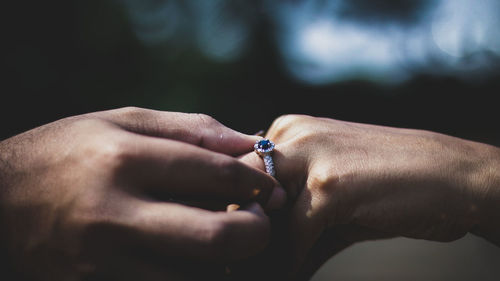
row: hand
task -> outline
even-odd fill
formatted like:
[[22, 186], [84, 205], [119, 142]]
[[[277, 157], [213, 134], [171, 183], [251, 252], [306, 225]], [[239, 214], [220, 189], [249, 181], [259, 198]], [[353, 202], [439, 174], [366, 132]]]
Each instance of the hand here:
[[[426, 131], [393, 128], [345, 122], [329, 119], [290, 115], [279, 118], [273, 123], [266, 136], [276, 143], [274, 158], [277, 178], [287, 190], [291, 203], [286, 229], [282, 235], [289, 235], [291, 240], [289, 246], [295, 264], [293, 268], [298, 279], [307, 279], [327, 258], [355, 242], [370, 239], [400, 236], [438, 241], [451, 241], [459, 238], [471, 231], [482, 235], [493, 241], [500, 241], [499, 207], [500, 203], [500, 150], [495, 147]], [[242, 158], [247, 164], [263, 169], [262, 161], [253, 153]]]
[[[272, 209], [284, 203], [284, 192], [276, 189], [278, 183], [265, 173], [245, 165], [231, 156], [240, 155], [251, 150], [256, 138], [230, 130], [213, 119], [203, 115], [163, 112], [133, 108], [126, 108], [67, 118], [35, 129], [6, 140], [0, 143], [0, 215], [2, 252], [17, 270], [36, 280], [84, 280], [101, 278], [116, 280], [184, 280], [223, 267], [224, 263], [253, 255], [265, 247], [269, 234], [269, 220], [257, 202]], [[171, 198], [222, 209], [229, 203], [248, 204], [246, 210], [230, 212], [217, 212], [171, 202]], [[215, 265], [202, 268], [201, 263]], [[189, 266], [186, 271], [178, 270]]]

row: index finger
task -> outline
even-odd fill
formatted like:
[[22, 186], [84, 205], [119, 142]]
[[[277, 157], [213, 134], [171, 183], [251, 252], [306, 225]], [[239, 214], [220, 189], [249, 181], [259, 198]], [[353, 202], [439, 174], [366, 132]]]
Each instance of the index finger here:
[[196, 208], [173, 203], [154, 203], [145, 201], [141, 202], [138, 201], [133, 215], [128, 217], [124, 229], [127, 233], [128, 243], [139, 247], [145, 251], [159, 254], [165, 258], [186, 258], [194, 260], [216, 262], [227, 262], [242, 259], [260, 252], [268, 243], [270, 232], [270, 224], [269, 219], [259, 205], [255, 203], [248, 206], [246, 210], [230, 212], [213, 212]]
[[188, 143], [214, 151], [234, 156], [243, 154], [252, 150], [255, 142], [260, 138], [257, 136], [247, 135], [229, 128], [225, 126], [213, 118], [204, 114], [171, 112], [154, 110], [132, 107], [118, 109], [100, 112], [92, 114], [98, 117], [109, 121], [121, 127], [126, 130], [139, 134], [176, 140]]
[[[244, 201], [257, 200], [264, 204], [268, 203], [269, 198], [274, 189], [281, 187], [275, 179], [260, 170], [251, 167], [232, 157], [219, 153], [200, 148], [196, 146], [176, 141], [137, 135], [132, 135], [124, 156], [124, 162], [119, 169], [120, 177], [120, 184], [158, 195], [168, 195], [174, 197], [185, 196], [193, 198], [207, 197], [212, 198]], [[280, 205], [285, 202], [276, 202]]]

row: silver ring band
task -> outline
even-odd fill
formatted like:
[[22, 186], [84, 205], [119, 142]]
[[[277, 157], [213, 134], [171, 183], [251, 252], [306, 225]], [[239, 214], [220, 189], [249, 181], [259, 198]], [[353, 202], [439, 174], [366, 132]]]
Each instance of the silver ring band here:
[[266, 170], [267, 173], [272, 176], [275, 177], [275, 173], [273, 160], [271, 156], [269, 155], [265, 155], [263, 158]]
[[274, 177], [275, 177], [275, 174], [274, 163], [271, 155], [274, 149], [275, 144], [271, 141], [267, 139], [263, 139], [256, 142], [254, 146], [254, 149], [259, 156], [262, 157], [265, 165], [266, 172], [270, 175]]

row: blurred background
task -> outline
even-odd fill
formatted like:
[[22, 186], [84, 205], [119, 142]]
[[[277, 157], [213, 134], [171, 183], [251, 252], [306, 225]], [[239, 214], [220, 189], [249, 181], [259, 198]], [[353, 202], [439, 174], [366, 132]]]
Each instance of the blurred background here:
[[[0, 139], [67, 116], [131, 105], [161, 110], [206, 113], [235, 129], [248, 133], [254, 133], [269, 126], [273, 119], [283, 114], [298, 113], [389, 126], [425, 129], [500, 146], [500, 122], [497, 98], [500, 92], [500, 2], [495, 0], [256, 0], [56, 0], [52, 1], [11, 1], [2, 4], [2, 78], [0, 106]], [[313, 280], [500, 280], [500, 249], [476, 237], [468, 236], [458, 241], [446, 244], [404, 239], [363, 243], [350, 248], [330, 260], [315, 276]]]

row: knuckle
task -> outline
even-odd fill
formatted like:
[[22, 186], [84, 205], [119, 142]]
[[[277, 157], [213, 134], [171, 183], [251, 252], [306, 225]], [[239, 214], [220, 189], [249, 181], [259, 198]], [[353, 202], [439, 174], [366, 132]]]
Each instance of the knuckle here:
[[103, 136], [101, 137], [95, 137], [86, 142], [80, 153], [82, 154], [79, 158], [83, 161], [82, 163], [90, 168], [97, 168], [109, 171], [115, 171], [123, 165], [128, 157], [127, 150], [127, 143], [122, 139], [118, 137], [107, 137]]
[[213, 218], [208, 224], [206, 228], [205, 239], [206, 246], [207, 250], [207, 255], [213, 257], [218, 260], [227, 258], [228, 254], [228, 248], [230, 231], [230, 227], [229, 223], [222, 219], [218, 218]]
[[193, 119], [194, 119], [199, 123], [200, 127], [211, 127], [220, 125], [220, 123], [215, 119], [211, 116], [206, 114], [200, 113], [192, 113]]
[[107, 143], [100, 143], [100, 144], [97, 150], [97, 155], [99, 159], [105, 162], [111, 162], [115, 164], [120, 164], [124, 162], [127, 156], [126, 142], [119, 140], [115, 139], [105, 142]]
[[159, 118], [159, 115], [153, 110], [136, 107], [126, 107], [118, 110], [118, 114], [122, 120], [135, 130], [139, 132], [143, 132], [150, 131], [154, 135], [159, 134], [161, 126], [162, 125]]
[[[231, 187], [237, 187], [242, 182], [241, 177], [243, 176], [243, 172], [241, 167], [237, 161], [233, 159], [229, 158], [223, 158], [225, 159], [220, 161], [218, 171], [218, 181]], [[236, 190], [236, 188], [233, 189]]]
[[126, 120], [132, 120], [136, 121], [147, 120], [153, 120], [157, 117], [158, 113], [157, 111], [149, 109], [137, 107], [129, 106], [130, 107], [125, 107], [117, 110], [119, 116]]
[[331, 195], [336, 190], [338, 190], [340, 183], [340, 177], [337, 173], [324, 169], [315, 171], [310, 174], [307, 180], [307, 187], [312, 193], [327, 194]]
[[115, 127], [108, 122], [99, 119], [91, 118], [82, 118], [71, 123], [66, 134], [72, 138], [72, 143], [66, 154], [79, 163], [81, 167], [86, 167], [92, 169], [101, 168], [106, 170], [122, 162], [127, 151], [127, 140], [126, 136], [115, 129]]
[[311, 144], [316, 144], [319, 142], [323, 141], [323, 142], [329, 138], [320, 132], [306, 129], [299, 132], [293, 137], [293, 143], [297, 146], [299, 147], [308, 146]]
[[291, 114], [286, 114], [288, 115], [283, 115], [277, 118], [273, 123], [271, 127], [290, 127], [295, 121], [299, 120], [304, 117], [303, 115]]
[[194, 127], [200, 132], [197, 134], [193, 134], [188, 137], [195, 138], [192, 142], [198, 146], [203, 147], [207, 145], [207, 140], [209, 143], [210, 136], [216, 135], [220, 135], [223, 129], [222, 124], [212, 117], [208, 115], [200, 113], [191, 113], [190, 116], [194, 123]]
[[147, 114], [152, 110], [131, 106], [127, 106], [129, 107], [124, 107], [117, 109], [107, 111], [107, 113], [119, 118], [124, 121], [131, 120], [129, 121], [137, 120], [141, 120]]
[[133, 106], [128, 106], [115, 110], [120, 114], [126, 116], [130, 115], [131, 116], [139, 115], [143, 114], [149, 110]]
[[287, 115], [283, 115], [277, 118], [272, 124], [269, 129], [269, 133], [273, 139], [278, 139], [282, 137], [286, 134], [298, 128], [297, 126], [305, 122], [310, 116], [293, 114], [289, 114]]
[[333, 222], [334, 221], [341, 224], [349, 222], [353, 205], [352, 202], [348, 202], [350, 197], [348, 189], [344, 188], [341, 182], [341, 176], [336, 173], [329, 173], [323, 172], [315, 172], [308, 177], [306, 185], [312, 199], [315, 198], [322, 207], [318, 208], [323, 210], [331, 214], [329, 221]]

